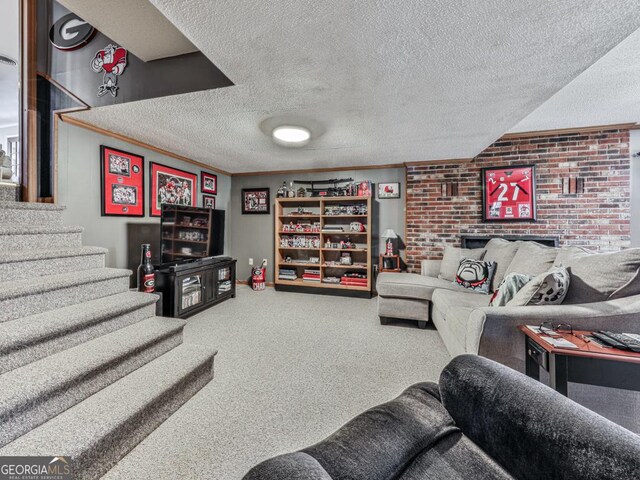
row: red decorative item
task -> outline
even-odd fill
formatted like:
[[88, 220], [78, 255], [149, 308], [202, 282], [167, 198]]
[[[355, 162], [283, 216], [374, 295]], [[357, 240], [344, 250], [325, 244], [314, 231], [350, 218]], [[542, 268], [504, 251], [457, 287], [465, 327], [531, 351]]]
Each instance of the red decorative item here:
[[97, 73], [103, 72], [103, 84], [98, 87], [98, 96], [101, 97], [109, 92], [114, 98], [117, 94], [118, 89], [117, 82], [117, 77], [123, 73], [127, 65], [127, 50], [116, 45], [109, 44], [103, 49], [98, 51], [94, 56], [91, 63], [92, 70]]
[[266, 285], [265, 281], [266, 277], [266, 268], [261, 266], [262, 267], [256, 267], [252, 269], [252, 287], [254, 291], [264, 290]]
[[535, 165], [513, 166], [484, 168], [482, 172], [483, 192], [483, 221], [488, 222], [536, 221], [536, 198]]
[[393, 254], [393, 244], [391, 238], [389, 238], [386, 243], [386, 255], [388, 256], [392, 256]]
[[217, 175], [206, 173], [208, 172], [201, 172], [201, 192], [216, 195], [217, 193]]
[[150, 165], [150, 216], [160, 216], [162, 204], [190, 206], [196, 206], [197, 201], [196, 197], [197, 191], [197, 175], [163, 165], [151, 162]]
[[100, 149], [101, 177], [101, 216], [144, 216], [144, 157], [108, 147], [102, 145]]

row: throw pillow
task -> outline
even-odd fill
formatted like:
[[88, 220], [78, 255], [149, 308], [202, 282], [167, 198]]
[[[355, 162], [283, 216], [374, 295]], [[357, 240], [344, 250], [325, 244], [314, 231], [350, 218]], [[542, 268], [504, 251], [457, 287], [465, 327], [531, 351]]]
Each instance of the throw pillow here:
[[574, 304], [598, 302], [640, 294], [640, 248], [630, 248], [615, 252], [598, 253], [578, 247], [565, 247], [560, 249], [554, 265], [566, 267], [571, 275], [572, 280], [565, 303]]
[[506, 306], [547, 305], [558, 305], [563, 303], [569, 289], [570, 281], [570, 275], [566, 268], [560, 267], [555, 267], [551, 270], [543, 273], [537, 276], [518, 291], [512, 300], [508, 302]]
[[492, 291], [496, 290], [498, 286], [502, 281], [518, 249], [522, 243], [521, 241], [509, 241], [499, 238], [493, 238], [485, 245], [486, 253], [482, 260], [496, 262], [496, 271], [490, 289]]
[[533, 276], [516, 273], [508, 273], [492, 297], [489, 306], [505, 306], [516, 295], [519, 290], [532, 280]]
[[454, 281], [456, 276], [457, 270], [461, 260], [463, 257], [472, 259], [481, 260], [485, 254], [485, 250], [481, 248], [477, 249], [464, 249], [447, 245], [445, 247], [444, 256], [441, 263], [440, 268], [439, 278], [445, 280]]
[[560, 249], [543, 245], [532, 241], [522, 241], [521, 244], [507, 269], [506, 274], [517, 273], [535, 276], [548, 271], [553, 267], [555, 259], [558, 255]]
[[467, 258], [463, 258], [460, 262], [456, 275], [455, 283], [463, 287], [479, 293], [489, 294], [491, 282], [495, 272], [496, 262], [487, 262], [480, 260], [471, 259]]

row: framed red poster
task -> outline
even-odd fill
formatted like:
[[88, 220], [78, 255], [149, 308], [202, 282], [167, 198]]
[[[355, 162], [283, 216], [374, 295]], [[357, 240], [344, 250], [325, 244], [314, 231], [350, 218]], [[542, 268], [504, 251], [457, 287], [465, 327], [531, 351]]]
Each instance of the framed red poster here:
[[101, 145], [100, 150], [101, 178], [101, 216], [144, 216], [144, 157]]
[[150, 161], [150, 216], [160, 216], [162, 204], [192, 206], [196, 206], [197, 202], [197, 175], [156, 163]]
[[490, 167], [482, 169], [483, 199], [483, 221], [488, 222], [536, 221], [536, 198], [535, 165], [526, 165], [524, 166]]

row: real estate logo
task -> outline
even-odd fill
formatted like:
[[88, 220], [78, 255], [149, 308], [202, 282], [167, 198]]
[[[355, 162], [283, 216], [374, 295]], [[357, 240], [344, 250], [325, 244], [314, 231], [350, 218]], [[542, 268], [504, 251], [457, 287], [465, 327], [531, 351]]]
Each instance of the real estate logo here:
[[72, 480], [74, 479], [70, 458], [61, 456], [5, 456], [0, 458], [0, 480]]

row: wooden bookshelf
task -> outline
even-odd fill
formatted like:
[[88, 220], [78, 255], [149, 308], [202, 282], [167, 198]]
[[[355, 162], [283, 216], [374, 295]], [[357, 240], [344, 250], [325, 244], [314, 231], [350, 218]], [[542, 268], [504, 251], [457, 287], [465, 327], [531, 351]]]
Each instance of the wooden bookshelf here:
[[[371, 197], [298, 197], [294, 198], [277, 198], [275, 204], [275, 289], [304, 292], [326, 293], [370, 297], [372, 286], [372, 228], [371, 213], [372, 201]], [[327, 277], [340, 277], [349, 271], [366, 274], [366, 286], [327, 283], [323, 280]], [[320, 231], [285, 231], [285, 225], [319, 224]], [[320, 270], [320, 282], [306, 281], [302, 279], [305, 269]], [[298, 277], [294, 280], [280, 279], [280, 268], [295, 270]], [[350, 253], [352, 261], [358, 265], [329, 264], [325, 262], [339, 262], [341, 255], [346, 252]], [[296, 236], [304, 240], [304, 245], [283, 245], [283, 239], [292, 239]], [[350, 231], [351, 222], [358, 222], [365, 226], [365, 232]], [[335, 248], [334, 244], [348, 241], [352, 242], [354, 248]], [[324, 226], [341, 226], [343, 231], [323, 232]], [[328, 214], [328, 209], [343, 207], [347, 212], [336, 214]], [[366, 208], [366, 214], [349, 212], [355, 207]], [[284, 261], [287, 256], [291, 258], [291, 262]], [[317, 263], [310, 262], [310, 258], [315, 258]], [[331, 240], [331, 247], [325, 246]]]

